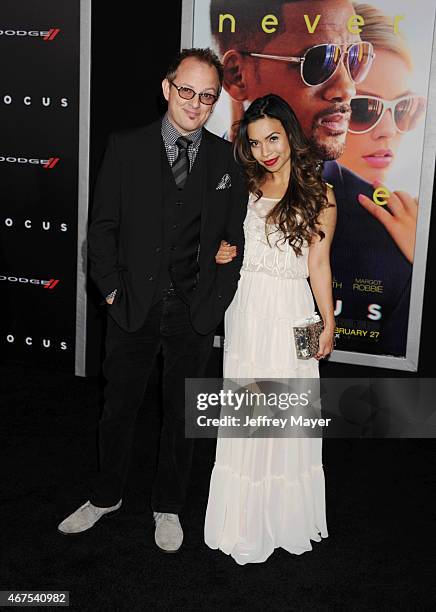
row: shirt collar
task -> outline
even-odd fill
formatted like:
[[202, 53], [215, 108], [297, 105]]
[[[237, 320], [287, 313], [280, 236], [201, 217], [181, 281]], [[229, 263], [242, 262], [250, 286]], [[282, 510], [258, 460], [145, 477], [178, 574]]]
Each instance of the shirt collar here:
[[202, 136], [202, 127], [191, 133], [185, 134], [181, 134], [174, 126], [170, 121], [168, 117], [168, 113], [166, 113], [162, 120], [162, 126], [161, 130], [162, 136], [164, 141], [167, 146], [175, 146], [178, 138], [184, 135], [192, 141], [191, 147], [198, 148], [200, 144]]

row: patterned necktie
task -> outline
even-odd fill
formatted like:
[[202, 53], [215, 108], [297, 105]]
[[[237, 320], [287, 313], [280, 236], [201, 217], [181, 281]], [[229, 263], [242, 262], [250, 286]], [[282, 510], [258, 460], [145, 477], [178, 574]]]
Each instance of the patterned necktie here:
[[183, 189], [187, 179], [189, 172], [189, 159], [187, 151], [188, 147], [192, 141], [184, 137], [179, 137], [176, 142], [178, 149], [178, 156], [172, 166], [172, 170], [173, 174], [176, 184], [179, 189]]

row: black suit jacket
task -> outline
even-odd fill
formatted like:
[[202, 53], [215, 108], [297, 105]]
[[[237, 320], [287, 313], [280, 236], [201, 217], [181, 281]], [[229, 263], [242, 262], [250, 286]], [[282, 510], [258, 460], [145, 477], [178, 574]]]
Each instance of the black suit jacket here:
[[[152, 301], [163, 255], [163, 226], [161, 144], [161, 119], [146, 127], [115, 133], [110, 136], [95, 188], [92, 214], [88, 232], [88, 248], [91, 276], [104, 297], [117, 288], [117, 293], [113, 304], [107, 306], [109, 314], [126, 331], [136, 331], [143, 325]], [[199, 264], [199, 281], [190, 304], [192, 325], [201, 334], [212, 332], [221, 320], [236, 291], [244, 248], [243, 222], [246, 212], [248, 193], [242, 173], [233, 158], [231, 144], [204, 129], [200, 148], [205, 147], [206, 167], [202, 180], [202, 201]], [[222, 238], [238, 246], [238, 255], [230, 264], [217, 266], [215, 256]], [[216, 189], [225, 174], [230, 176], [231, 186], [224, 189]]]

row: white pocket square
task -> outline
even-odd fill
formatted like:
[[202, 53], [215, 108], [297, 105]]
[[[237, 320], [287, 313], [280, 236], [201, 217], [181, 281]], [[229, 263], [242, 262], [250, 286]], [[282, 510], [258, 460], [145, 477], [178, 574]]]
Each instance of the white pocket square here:
[[230, 188], [231, 186], [231, 178], [230, 176], [227, 172], [221, 179], [218, 184], [216, 188], [216, 190], [220, 190]]

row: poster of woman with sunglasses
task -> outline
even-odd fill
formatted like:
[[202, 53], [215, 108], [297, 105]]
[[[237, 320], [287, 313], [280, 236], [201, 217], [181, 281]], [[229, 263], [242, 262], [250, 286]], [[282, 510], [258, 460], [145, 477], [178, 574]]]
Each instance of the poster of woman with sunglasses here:
[[[365, 26], [361, 34], [362, 39], [372, 43], [377, 59], [364, 81], [357, 86], [356, 95], [351, 101], [351, 116], [345, 150], [339, 162], [372, 184], [382, 185], [403, 191], [390, 205], [393, 214], [389, 214], [382, 206], [373, 205], [372, 200], [362, 197], [361, 202], [369, 212], [375, 215], [386, 228], [407, 259], [412, 263], [414, 252], [417, 210], [418, 176], [410, 174], [410, 154], [422, 144], [426, 98], [413, 90], [413, 62], [410, 50], [403, 35], [394, 32], [391, 19], [382, 11], [369, 4], [354, 4], [355, 11], [365, 19]], [[398, 158], [403, 149], [405, 155], [403, 164]], [[406, 133], [410, 136], [407, 143], [402, 141]]]
[[[434, 2], [424, 0], [415, 8], [406, 0], [372, 0], [367, 3], [356, 3], [346, 0], [186, 0], [181, 46], [212, 46], [219, 53], [224, 65], [223, 91], [207, 128], [232, 141], [234, 126], [254, 98], [271, 93], [279, 94], [291, 105], [308, 139], [324, 166], [324, 177], [334, 188], [338, 209], [338, 220], [332, 251], [333, 288], [335, 300], [336, 347], [331, 360], [409, 370], [416, 369], [417, 361], [433, 172], [423, 173], [423, 162], [429, 155], [425, 148], [427, 105], [435, 13]], [[417, 223], [420, 238], [419, 248], [415, 249]]]

